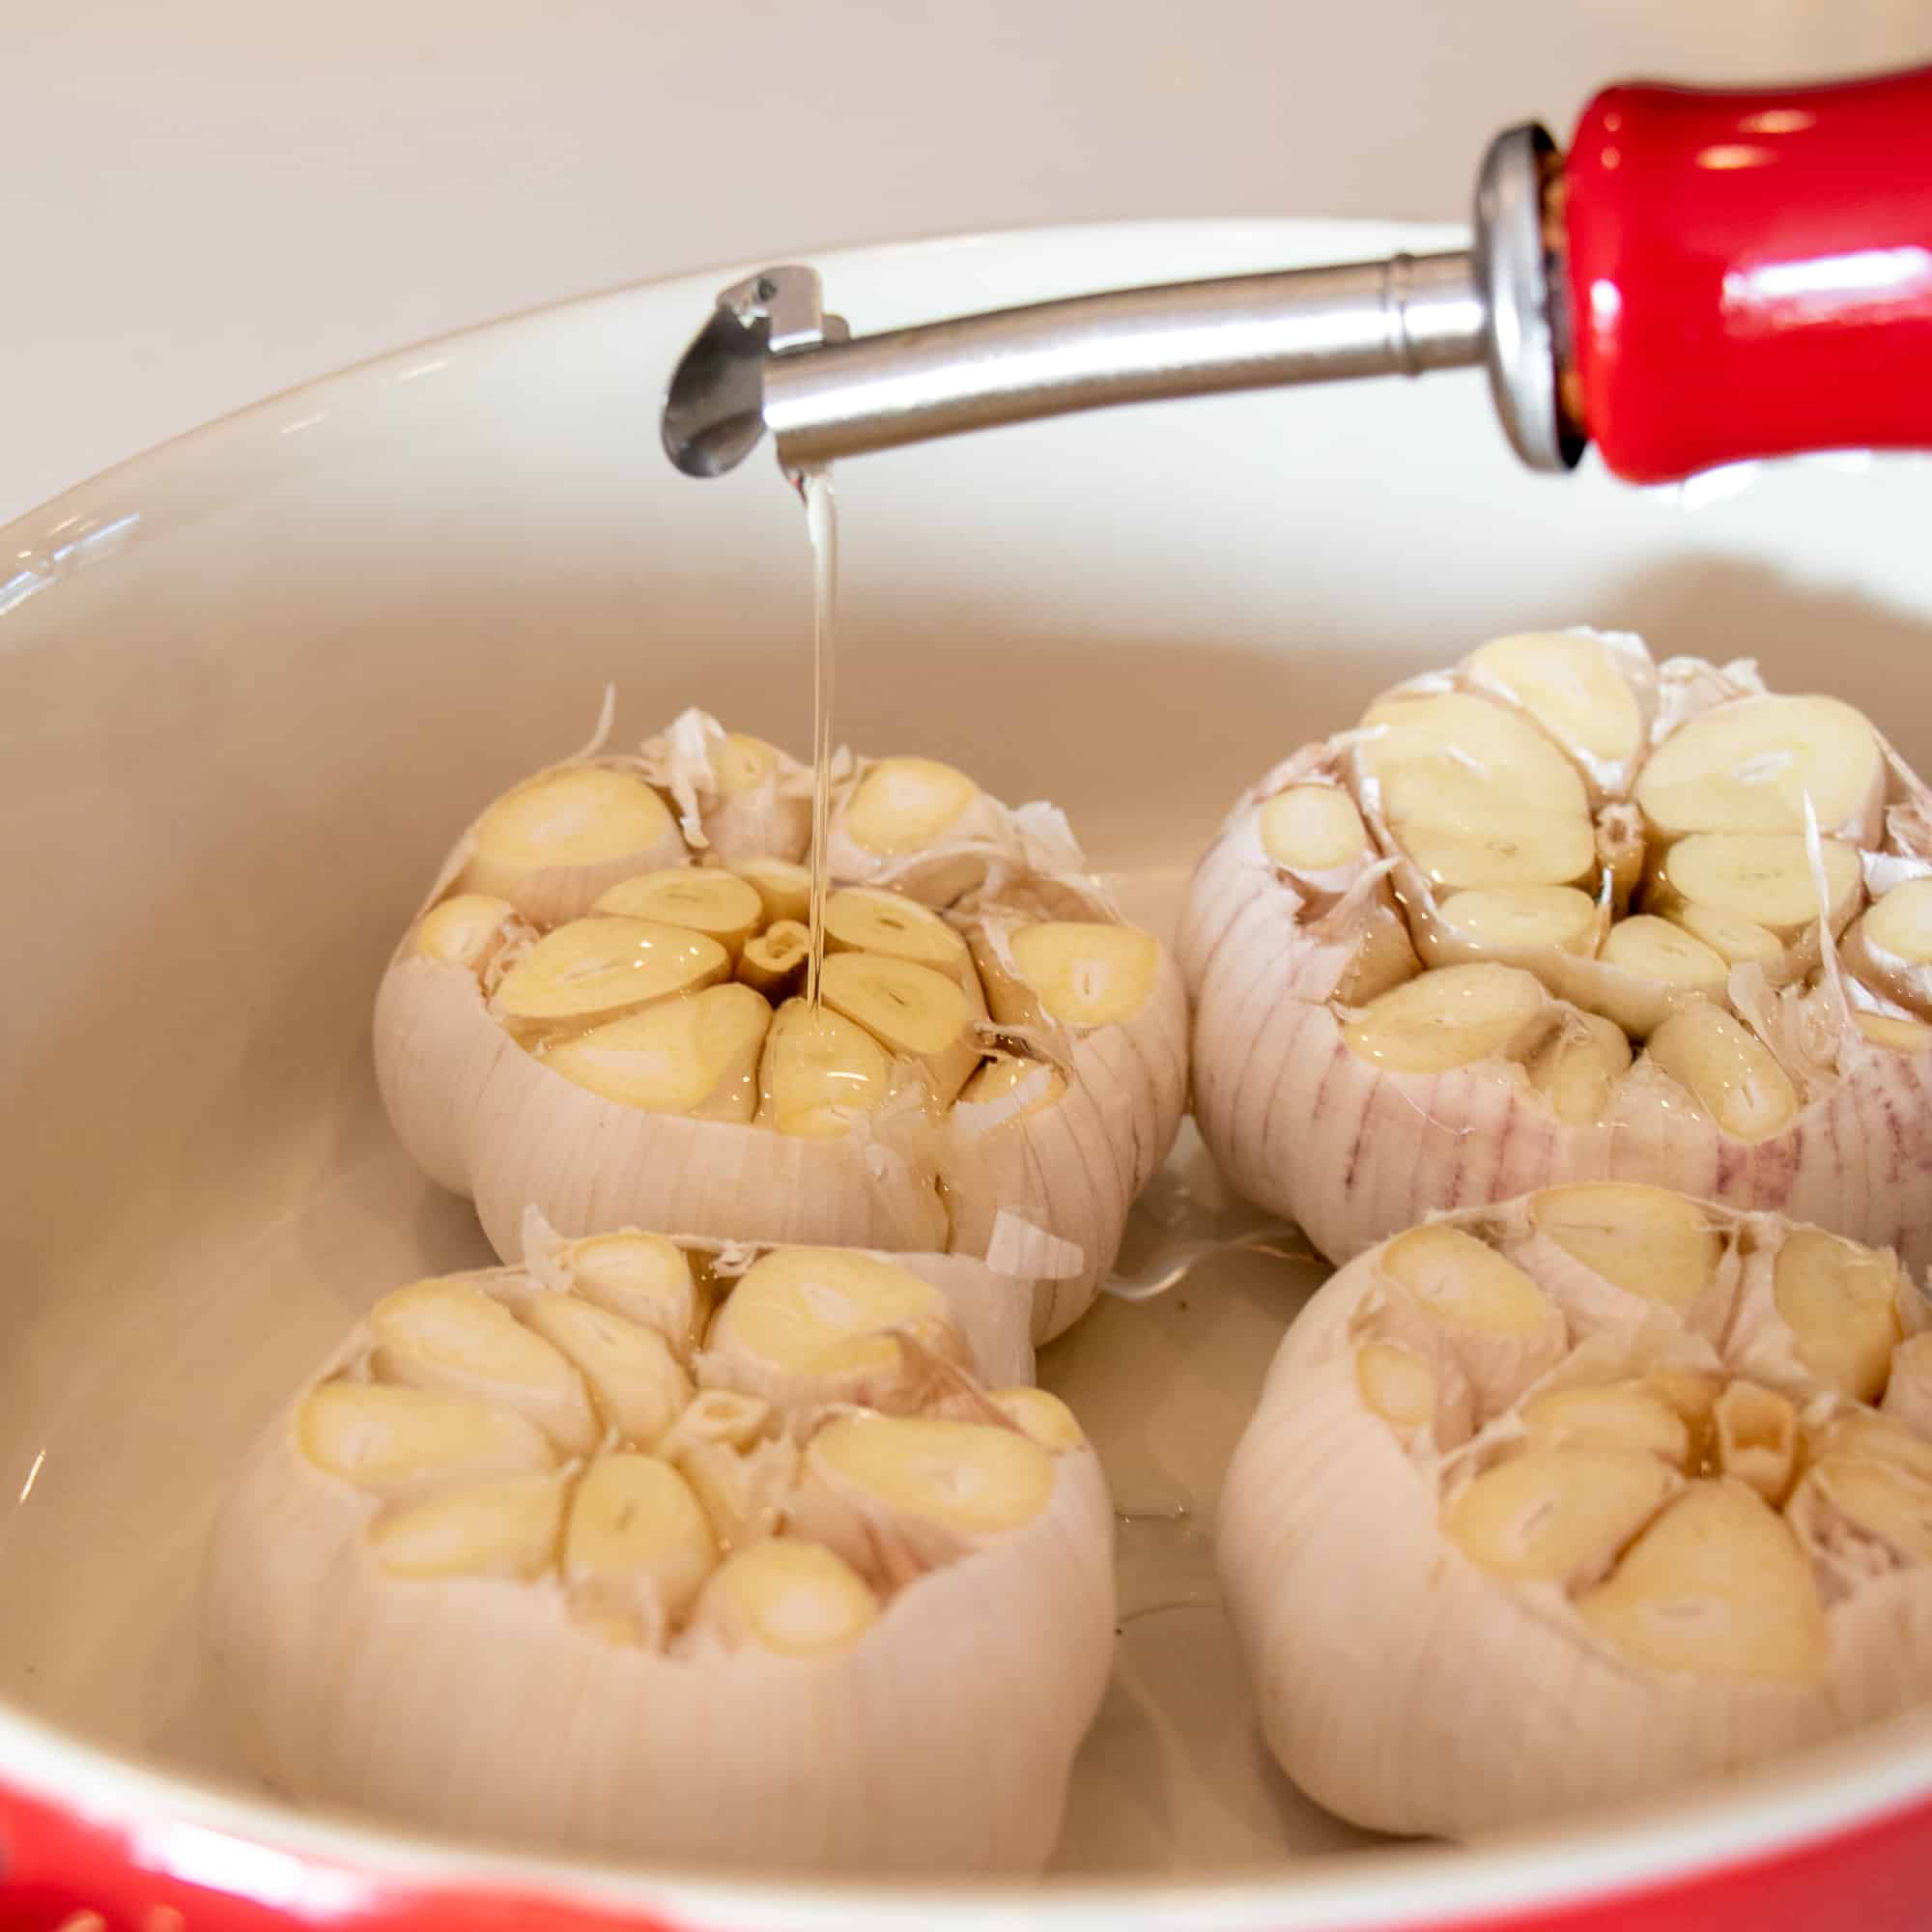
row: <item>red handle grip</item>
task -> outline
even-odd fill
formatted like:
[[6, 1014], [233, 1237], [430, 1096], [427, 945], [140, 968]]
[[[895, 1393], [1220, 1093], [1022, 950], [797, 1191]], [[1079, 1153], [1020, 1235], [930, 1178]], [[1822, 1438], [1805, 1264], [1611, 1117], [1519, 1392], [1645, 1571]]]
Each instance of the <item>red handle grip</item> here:
[[1640, 84], [1608, 89], [1584, 110], [1564, 165], [1564, 215], [1577, 402], [1589, 433], [1612, 471], [1633, 482], [1667, 481], [1724, 462], [1830, 448], [1932, 449], [1932, 67], [1896, 76], [1830, 86], [1717, 94]]

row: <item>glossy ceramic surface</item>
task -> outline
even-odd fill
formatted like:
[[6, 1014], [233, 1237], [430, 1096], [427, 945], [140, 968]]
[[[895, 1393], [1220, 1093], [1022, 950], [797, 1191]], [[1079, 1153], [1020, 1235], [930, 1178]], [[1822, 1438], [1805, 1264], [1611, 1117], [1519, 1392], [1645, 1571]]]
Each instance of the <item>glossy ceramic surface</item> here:
[[[117, 1932], [278, 1924], [810, 1926], [1756, 1926], [1794, 1900], [1816, 1927], [1893, 1925], [1932, 1873], [1932, 1716], [1633, 1815], [1463, 1852], [1374, 1844], [1309, 1806], [1264, 1758], [1230, 1654], [1202, 1525], [1274, 1342], [1318, 1271], [1255, 1256], [1217, 1260], [1154, 1305], [1106, 1304], [1042, 1362], [1101, 1444], [1123, 1511], [1123, 1624], [1113, 1689], [1080, 1763], [1062, 1852], [1042, 1889], [898, 1892], [577, 1867], [526, 1847], [414, 1839], [362, 1819], [298, 1817], [236, 1777], [205, 1717], [192, 1639], [200, 1538], [233, 1460], [279, 1396], [385, 1287], [483, 1257], [469, 1210], [424, 1182], [389, 1140], [367, 1065], [367, 1017], [377, 971], [452, 834], [494, 790], [585, 737], [607, 680], [631, 741], [690, 701], [800, 748], [810, 720], [808, 562], [795, 500], [761, 465], [716, 485], [677, 478], [656, 450], [657, 385], [728, 269], [457, 337], [297, 392], [112, 473], [8, 531], [0, 585], [0, 878], [18, 936], [0, 1037], [8, 1296], [0, 1401], [0, 1923], [49, 1926], [84, 1907]], [[1830, 686], [1874, 710], [1911, 756], [1932, 762], [1932, 476], [1911, 462], [1838, 461], [1727, 473], [1659, 494], [1519, 470], [1474, 377], [1125, 412], [866, 460], [839, 473], [846, 587], [839, 735], [954, 759], [1007, 797], [1054, 796], [1139, 915], [1164, 923], [1191, 863], [1242, 783], [1394, 678], [1503, 630], [1583, 619], [1643, 630], [1660, 650], [1759, 656], [1776, 682]], [[1230, 223], [1049, 232], [820, 257], [836, 305], [865, 328], [1113, 284], [1451, 244], [1453, 234], [1362, 225]]]

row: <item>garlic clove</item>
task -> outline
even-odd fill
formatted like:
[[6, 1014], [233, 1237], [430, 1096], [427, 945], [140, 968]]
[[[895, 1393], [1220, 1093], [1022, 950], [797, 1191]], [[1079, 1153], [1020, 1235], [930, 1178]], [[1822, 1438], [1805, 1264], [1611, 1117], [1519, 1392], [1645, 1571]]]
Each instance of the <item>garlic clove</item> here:
[[554, 1561], [561, 1526], [565, 1497], [564, 1479], [555, 1473], [497, 1477], [390, 1509], [371, 1523], [367, 1544], [376, 1563], [390, 1577], [422, 1580], [463, 1577], [489, 1577], [526, 1580], [539, 1577]]
[[1678, 727], [1655, 750], [1635, 782], [1634, 797], [1651, 823], [1666, 836], [1693, 833], [1803, 833], [1808, 798], [1821, 833], [1873, 845], [1885, 786], [1880, 748], [1867, 721], [1849, 705], [1825, 696], [1761, 696], [1709, 709]]
[[1816, 1230], [1793, 1230], [1776, 1253], [1773, 1295], [1776, 1311], [1795, 1336], [1798, 1357], [1822, 1382], [1861, 1402], [1877, 1402], [1884, 1393], [1892, 1352], [1902, 1336], [1895, 1306], [1902, 1284], [1890, 1260]]
[[555, 767], [522, 783], [488, 807], [472, 830], [472, 848], [458, 882], [462, 891], [502, 897], [530, 919], [552, 923], [581, 916], [606, 887], [624, 877], [683, 860], [685, 849], [672, 815], [658, 793], [636, 773], [586, 762]]
[[518, 1321], [511, 1313], [468, 1281], [437, 1279], [420, 1282], [391, 1293], [376, 1305], [369, 1318], [374, 1343], [370, 1367], [379, 1380], [480, 1399], [516, 1411], [543, 1431], [566, 1454], [584, 1454], [595, 1446], [601, 1430], [582, 1378], [563, 1352]]
[[548, 1435], [519, 1413], [468, 1397], [379, 1384], [328, 1379], [315, 1388], [298, 1407], [297, 1429], [302, 1454], [318, 1468], [378, 1494], [402, 1494], [431, 1482], [547, 1470], [557, 1458]]
[[1549, 1001], [1539, 981], [1527, 972], [1490, 963], [1442, 968], [1379, 995], [1344, 1026], [1343, 1037], [1352, 1054], [1390, 1072], [1435, 1073], [1482, 1060], [1509, 1056], [1548, 1023]]
[[1729, 1481], [1694, 1484], [1641, 1535], [1611, 1577], [1580, 1600], [1577, 1610], [1585, 1626], [1620, 1655], [1650, 1669], [1810, 1686], [1823, 1677], [1827, 1660], [1824, 1618], [1808, 1571], [1790, 1530], [1753, 1489]]
[[757, 1104], [756, 1075], [771, 1019], [768, 1004], [747, 986], [721, 984], [638, 1011], [544, 1047], [541, 1063], [568, 1080], [621, 1107], [740, 1123], [753, 1120]]
[[1657, 1457], [1637, 1449], [1572, 1446], [1529, 1449], [1482, 1472], [1452, 1497], [1444, 1514], [1444, 1532], [1469, 1559], [1490, 1574], [1520, 1582], [1547, 1581], [1569, 1587], [1599, 1577], [1681, 1487], [1681, 1477]]
[[747, 941], [765, 921], [762, 896], [750, 882], [726, 870], [684, 866], [644, 873], [623, 881], [602, 893], [592, 907], [593, 914], [630, 918], [698, 933], [721, 945], [734, 966]]
[[842, 1653], [857, 1644], [878, 1618], [880, 1605], [862, 1577], [831, 1550], [817, 1544], [771, 1539], [732, 1555], [714, 1575], [698, 1599], [692, 1626], [693, 1646], [707, 1642], [727, 1650], [753, 1649], [786, 1658], [814, 1659]]
[[709, 937], [647, 920], [598, 917], [578, 920], [540, 938], [503, 978], [493, 999], [494, 1011], [507, 1024], [527, 1029], [589, 1025], [683, 993], [697, 991], [729, 977], [727, 950]]

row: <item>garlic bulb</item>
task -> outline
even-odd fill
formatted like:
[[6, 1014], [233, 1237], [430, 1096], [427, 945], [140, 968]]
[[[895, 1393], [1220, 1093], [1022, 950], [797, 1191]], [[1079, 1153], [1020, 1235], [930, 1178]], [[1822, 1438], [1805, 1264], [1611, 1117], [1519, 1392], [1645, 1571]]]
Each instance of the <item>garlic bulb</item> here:
[[537, 1245], [531, 1265], [413, 1283], [382, 1299], [260, 1439], [216, 1523], [204, 1580], [204, 1634], [213, 1667], [256, 1770], [290, 1794], [523, 1842], [739, 1866], [879, 1871], [1027, 1871], [1043, 1863], [1057, 1834], [1072, 1757], [1105, 1688], [1113, 1626], [1112, 1513], [1097, 1461], [1064, 1406], [1030, 1386], [985, 1395], [980, 1380], [1030, 1375], [1024, 1289], [963, 1258], [686, 1243], [629, 1232]]
[[1084, 1312], [1115, 1259], [1129, 1203], [1172, 1146], [1186, 1094], [1186, 1000], [1175, 963], [1153, 938], [1122, 923], [1050, 807], [1007, 810], [952, 768], [922, 759], [838, 760], [820, 1010], [798, 998], [808, 964], [809, 772], [775, 750], [688, 712], [637, 758], [592, 753], [536, 775], [492, 804], [461, 840], [385, 975], [376, 1011], [376, 1067], [391, 1120], [410, 1152], [441, 1184], [473, 1197], [492, 1244], [511, 1257], [526, 1207], [574, 1234], [613, 1226], [984, 1256], [1041, 1280], [1034, 1337], [1043, 1342]]
[[1899, 1250], [1915, 1267], [1932, 1258], [1932, 816], [1925, 789], [1861, 715], [1832, 697], [1771, 696], [1747, 664], [1652, 663], [1634, 639], [1576, 632], [1502, 639], [1378, 700], [1356, 729], [1295, 753], [1242, 799], [1195, 872], [1178, 946], [1195, 1003], [1194, 1102], [1205, 1140], [1236, 1189], [1300, 1223], [1320, 1251], [1338, 1262], [1423, 1215], [1564, 1179], [1620, 1179], [1674, 1185], [1741, 1207], [1776, 1208]]
[[1323, 1805], [1378, 1830], [1463, 1836], [1721, 1773], [1891, 1714], [1932, 1694], [1932, 1439], [1926, 1304], [1891, 1257], [1773, 1214], [1734, 1211], [1639, 1184], [1585, 1181], [1427, 1222], [1359, 1256], [1324, 1285], [1285, 1340], [1222, 1489], [1216, 1558], [1269, 1744], [1290, 1776]]

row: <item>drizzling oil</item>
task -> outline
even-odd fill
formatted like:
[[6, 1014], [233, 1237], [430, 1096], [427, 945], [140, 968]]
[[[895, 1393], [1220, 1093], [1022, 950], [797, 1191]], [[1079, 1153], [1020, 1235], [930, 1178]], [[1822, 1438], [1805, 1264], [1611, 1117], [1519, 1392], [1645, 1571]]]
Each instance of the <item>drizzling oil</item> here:
[[815, 1014], [819, 1007], [827, 885], [835, 658], [835, 625], [838, 563], [836, 501], [829, 468], [793, 473], [792, 480], [803, 500], [813, 561], [813, 800], [810, 854], [810, 944], [806, 989], [809, 1006]]

